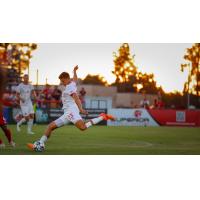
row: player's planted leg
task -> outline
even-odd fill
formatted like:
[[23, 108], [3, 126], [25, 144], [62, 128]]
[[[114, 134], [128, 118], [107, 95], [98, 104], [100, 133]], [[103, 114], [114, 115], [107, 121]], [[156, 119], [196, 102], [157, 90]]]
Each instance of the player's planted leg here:
[[[45, 131], [44, 135], [40, 138], [41, 139], [35, 142], [40, 144], [38, 145], [44, 146], [44, 145], [48, 139], [51, 135], [51, 134], [53, 131], [54, 130], [57, 128], [58, 128], [55, 122], [51, 122], [53, 123], [50, 123]], [[29, 149], [37, 151], [37, 147], [33, 144], [32, 143], [28, 143], [27, 145]]]
[[34, 134], [34, 132], [32, 132], [32, 128], [34, 119], [34, 115], [30, 115], [29, 118], [28, 122], [27, 123], [28, 127], [27, 125], [27, 133], [30, 134]]
[[24, 117], [17, 123], [17, 132], [21, 132], [21, 130], [20, 126], [27, 121], [26, 120]]
[[56, 122], [53, 122], [49, 124], [43, 136], [41, 137], [40, 141], [41, 143], [45, 143], [47, 140], [51, 135], [52, 131], [56, 129], [57, 128], [58, 128], [56, 124], [54, 123]]

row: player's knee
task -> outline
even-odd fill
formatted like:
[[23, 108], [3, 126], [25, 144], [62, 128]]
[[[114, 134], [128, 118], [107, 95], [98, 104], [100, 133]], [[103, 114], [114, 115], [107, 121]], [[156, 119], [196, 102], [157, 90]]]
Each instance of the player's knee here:
[[48, 129], [53, 130], [53, 126], [54, 125], [50, 124], [48, 125]]

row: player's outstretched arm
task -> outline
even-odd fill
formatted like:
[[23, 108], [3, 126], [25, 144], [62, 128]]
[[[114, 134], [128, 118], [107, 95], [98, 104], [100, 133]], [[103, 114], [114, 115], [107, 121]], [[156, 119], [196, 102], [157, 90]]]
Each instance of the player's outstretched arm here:
[[73, 82], [74, 80], [77, 84], [78, 81], [77, 70], [78, 70], [78, 66], [77, 64], [74, 68], [73, 73]]
[[80, 113], [85, 114], [86, 114], [87, 116], [88, 112], [82, 108], [82, 105], [80, 100], [77, 94], [75, 93], [71, 95], [73, 96], [72, 97], [77, 105], [79, 109]]

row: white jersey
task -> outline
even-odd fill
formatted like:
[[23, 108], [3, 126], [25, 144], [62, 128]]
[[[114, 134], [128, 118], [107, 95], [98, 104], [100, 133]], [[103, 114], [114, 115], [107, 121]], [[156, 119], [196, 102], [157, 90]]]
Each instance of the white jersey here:
[[20, 97], [23, 101], [20, 100], [20, 105], [23, 106], [27, 105], [32, 104], [31, 99], [31, 94], [34, 89], [32, 85], [28, 84], [27, 85], [23, 83], [21, 83], [17, 86], [16, 90], [20, 95]]
[[70, 84], [66, 85], [65, 89], [62, 92], [62, 99], [63, 109], [66, 113], [67, 112], [74, 109], [77, 110], [79, 110], [77, 105], [72, 97], [72, 94], [77, 93], [77, 87], [75, 82], [73, 80]]

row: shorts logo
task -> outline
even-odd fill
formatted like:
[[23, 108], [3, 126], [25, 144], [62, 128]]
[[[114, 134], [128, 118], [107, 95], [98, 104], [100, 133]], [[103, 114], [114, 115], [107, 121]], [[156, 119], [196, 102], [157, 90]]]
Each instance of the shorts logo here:
[[136, 118], [140, 118], [142, 114], [142, 111], [138, 110], [137, 109], [134, 113], [134, 115]]
[[71, 112], [68, 116], [67, 114], [67, 118], [70, 120], [73, 120], [74, 117], [72, 113]]

